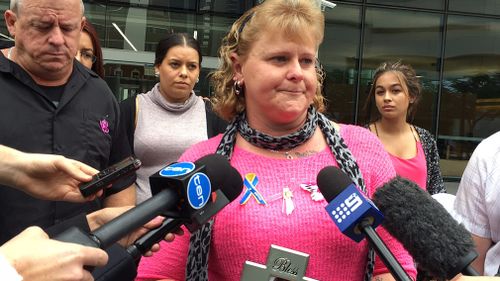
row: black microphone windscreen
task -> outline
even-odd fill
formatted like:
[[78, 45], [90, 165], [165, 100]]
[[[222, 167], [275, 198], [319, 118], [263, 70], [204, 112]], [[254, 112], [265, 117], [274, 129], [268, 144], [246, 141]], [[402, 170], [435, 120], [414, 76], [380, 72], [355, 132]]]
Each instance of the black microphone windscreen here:
[[373, 201], [383, 213], [385, 217], [383, 224], [389, 233], [402, 243], [421, 268], [427, 271], [437, 278], [448, 278], [459, 273], [462, 269], [463, 258], [475, 249], [470, 234], [463, 226], [459, 225], [443, 207], [425, 191], [413, 182], [400, 177], [396, 177], [374, 192]]
[[338, 168], [333, 166], [327, 166], [322, 169], [318, 174], [317, 179], [317, 184], [326, 201], [329, 202], [331, 201], [347, 187], [352, 184], [352, 180], [342, 171]]
[[233, 201], [241, 192], [243, 188], [243, 184], [242, 177], [236, 169], [230, 165], [229, 161], [224, 156], [217, 154], [209, 154], [199, 159], [194, 163], [197, 165], [205, 165], [206, 172], [208, 177], [209, 177], [214, 189], [220, 189], [222, 191], [229, 201]]

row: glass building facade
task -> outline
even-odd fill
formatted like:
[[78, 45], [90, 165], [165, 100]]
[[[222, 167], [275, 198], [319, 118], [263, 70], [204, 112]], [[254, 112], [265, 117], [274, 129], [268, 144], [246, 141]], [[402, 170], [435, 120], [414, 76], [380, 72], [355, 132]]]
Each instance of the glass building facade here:
[[[334, 120], [344, 123], [364, 124], [366, 117], [362, 110], [374, 70], [382, 62], [388, 60], [401, 60], [415, 68], [423, 84], [423, 94], [414, 123], [431, 131], [436, 138], [440, 152], [443, 175], [449, 180], [459, 177], [478, 142], [500, 129], [500, 1], [496, 0], [337, 0], [333, 9], [325, 8], [325, 39], [319, 51], [319, 58], [327, 74], [324, 92], [328, 100], [328, 113]], [[199, 95], [209, 96], [211, 89], [205, 75], [218, 66], [217, 53], [219, 44], [233, 22], [245, 11], [261, 1], [255, 0], [84, 0], [86, 17], [93, 23], [99, 33], [104, 52], [106, 80], [119, 100], [150, 89], [157, 81], [154, 75], [153, 62], [156, 43], [169, 32], [183, 32], [194, 34], [199, 40], [204, 55], [200, 80], [195, 89]], [[0, 40], [10, 40], [3, 20], [0, 24]], [[1, 11], [8, 9], [9, 0], [0, 0]]]

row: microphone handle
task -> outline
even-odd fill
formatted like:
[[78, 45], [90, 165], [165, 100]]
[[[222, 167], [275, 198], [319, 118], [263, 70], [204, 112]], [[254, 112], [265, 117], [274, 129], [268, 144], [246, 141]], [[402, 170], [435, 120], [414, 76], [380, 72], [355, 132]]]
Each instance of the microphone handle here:
[[394, 278], [398, 281], [411, 281], [411, 279], [393, 255], [389, 250], [385, 244], [380, 238], [373, 228], [368, 220], [366, 218], [360, 222], [359, 226], [361, 230], [366, 236], [370, 245], [374, 248], [377, 253], [391, 273]]
[[98, 228], [91, 234], [93, 238], [99, 241], [99, 247], [102, 249], [106, 249], [114, 243], [145, 224], [157, 216], [175, 207], [180, 198], [174, 189], [165, 189], [152, 197]]
[[160, 226], [148, 232], [135, 241], [134, 243], [127, 248], [127, 252], [136, 260], [137, 260], [144, 254], [151, 249], [154, 244], [164, 239], [165, 235], [179, 228], [183, 223], [183, 219], [171, 218], [166, 218]]

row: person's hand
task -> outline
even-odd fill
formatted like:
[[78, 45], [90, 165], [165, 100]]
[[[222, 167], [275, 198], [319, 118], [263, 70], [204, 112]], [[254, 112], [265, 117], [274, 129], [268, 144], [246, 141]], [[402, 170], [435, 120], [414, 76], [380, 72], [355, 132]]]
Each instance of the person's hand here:
[[82, 246], [77, 244], [61, 242], [49, 239], [47, 234], [40, 227], [29, 227], [18, 235], [13, 238], [0, 247], [0, 252], [10, 263], [23, 278], [24, 281], [61, 281], [84, 280], [94, 280], [90, 273], [83, 268], [85, 266], [103, 266], [108, 262], [108, 257], [105, 251], [97, 248]]
[[[87, 218], [89, 226], [92, 231], [100, 227], [115, 218], [134, 207], [135, 206], [127, 206], [121, 207], [106, 208], [99, 210], [87, 215]], [[158, 216], [147, 223], [141, 227], [120, 240], [118, 242], [121, 246], [126, 247], [131, 245], [140, 237], [149, 231], [161, 225], [165, 217]], [[168, 233], [164, 238], [165, 241], [170, 242], [175, 239], [175, 234], [182, 235], [183, 231], [180, 229], [173, 233]], [[158, 243], [153, 245], [151, 249], [143, 256], [151, 256], [154, 252], [159, 251], [160, 247]]]
[[79, 183], [89, 181], [93, 178], [91, 177], [99, 171], [79, 161], [66, 158], [60, 155], [25, 153], [12, 149], [2, 147], [2, 151], [8, 151], [7, 157], [10, 162], [1, 169], [2, 178], [2, 182], [19, 189], [37, 198], [48, 200], [59, 201], [82, 202], [95, 199], [95, 197], [101, 195], [102, 191], [86, 198], [81, 195], [78, 187]]

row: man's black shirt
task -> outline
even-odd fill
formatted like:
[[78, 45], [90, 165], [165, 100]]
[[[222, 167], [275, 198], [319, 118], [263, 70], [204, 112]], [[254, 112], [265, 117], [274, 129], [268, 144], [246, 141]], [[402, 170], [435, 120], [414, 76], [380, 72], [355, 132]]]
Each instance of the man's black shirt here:
[[[119, 120], [119, 108], [116, 100], [106, 83], [95, 74], [76, 61], [71, 76], [65, 85], [57, 106], [53, 102], [53, 98], [28, 75], [20, 66], [9, 60], [0, 53], [0, 143], [24, 152], [58, 154], [81, 161], [100, 170], [130, 155], [130, 151], [122, 146], [118, 149], [115, 145], [117, 141], [116, 130]], [[87, 213], [101, 208], [101, 200], [85, 203], [54, 202], [36, 199], [20, 191], [0, 185], [0, 244], [13, 237], [28, 226], [35, 225], [45, 228], [81, 213]], [[135, 182], [135, 175], [106, 190], [107, 196], [120, 191]]]

